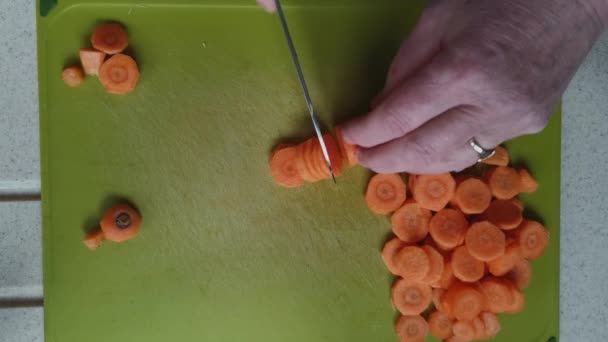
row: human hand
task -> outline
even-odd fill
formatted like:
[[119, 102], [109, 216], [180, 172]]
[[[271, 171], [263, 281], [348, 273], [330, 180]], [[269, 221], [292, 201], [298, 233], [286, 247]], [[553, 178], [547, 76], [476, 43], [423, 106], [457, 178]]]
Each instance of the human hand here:
[[343, 129], [346, 140], [360, 146], [359, 162], [363, 165], [381, 173], [404, 171], [417, 174], [432, 174], [461, 170], [475, 163], [478, 157], [467, 142], [473, 137], [484, 148], [491, 148], [511, 138], [541, 131], [546, 125], [555, 106], [581, 62], [601, 32], [608, 16], [608, 6], [604, 0], [432, 0], [415, 28], [402, 46], [392, 64], [383, 90], [375, 102], [370, 113], [346, 124]]
[[266, 11], [271, 12], [277, 11], [276, 10], [276, 5], [275, 0], [256, 0], [259, 5], [263, 7]]

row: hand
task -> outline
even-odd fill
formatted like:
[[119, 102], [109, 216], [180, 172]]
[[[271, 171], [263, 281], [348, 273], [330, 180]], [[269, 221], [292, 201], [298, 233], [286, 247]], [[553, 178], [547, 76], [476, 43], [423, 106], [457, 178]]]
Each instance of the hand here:
[[263, 7], [266, 11], [271, 12], [272, 12], [276, 11], [276, 7], [275, 0], [256, 0], [259, 5]]
[[608, 12], [605, 0], [431, 0], [419, 22], [394, 59], [383, 90], [375, 102], [369, 114], [346, 124], [343, 131], [347, 141], [361, 146], [359, 158], [361, 164], [381, 173], [404, 171], [417, 174], [432, 174], [461, 170], [475, 163], [478, 156], [467, 142], [474, 137], [484, 148], [492, 148], [511, 138], [541, 131], [546, 125], [555, 106], [581, 62], [601, 32]]

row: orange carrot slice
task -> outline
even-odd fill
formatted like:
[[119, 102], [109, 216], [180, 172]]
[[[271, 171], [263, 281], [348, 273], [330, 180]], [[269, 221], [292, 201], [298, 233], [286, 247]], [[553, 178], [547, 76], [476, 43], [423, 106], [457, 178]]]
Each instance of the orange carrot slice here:
[[484, 212], [490, 204], [492, 198], [492, 194], [487, 184], [476, 178], [469, 178], [460, 182], [459, 182], [455, 190], [453, 202], [464, 214], [478, 214]]
[[439, 211], [432, 217], [429, 223], [429, 232], [435, 242], [443, 249], [449, 250], [461, 244], [463, 240], [468, 227], [468, 222], [463, 214], [458, 210], [446, 208]]
[[297, 152], [296, 147], [290, 146], [282, 147], [280, 146], [274, 150], [271, 156], [270, 163], [269, 162], [272, 177], [276, 183], [288, 188], [298, 187], [304, 184], [304, 180], [300, 175], [296, 167], [296, 158]]
[[397, 335], [401, 342], [420, 342], [424, 340], [428, 333], [429, 327], [427, 321], [419, 315], [408, 315], [404, 316], [400, 316], [395, 325], [395, 331]]
[[520, 259], [508, 273], [507, 272], [506, 278], [510, 280], [517, 288], [521, 290], [526, 288], [529, 286], [532, 276], [532, 268], [528, 260], [524, 259]]
[[391, 220], [393, 232], [403, 241], [412, 243], [417, 242], [423, 239], [427, 236], [429, 228], [429, 224], [432, 214], [428, 209], [421, 208], [416, 202], [407, 200], [392, 216]]
[[524, 310], [525, 306], [525, 298], [522, 292], [516, 288], [512, 286], [512, 292], [514, 300], [511, 306], [506, 309], [504, 313], [512, 314], [516, 314]]
[[432, 335], [439, 339], [447, 339], [453, 335], [452, 330], [453, 322], [451, 318], [446, 314], [439, 311], [434, 311], [429, 314], [428, 319], [428, 323], [431, 336]]
[[307, 140], [296, 147], [296, 168], [301, 177], [307, 182], [315, 182], [320, 181], [321, 177], [313, 168], [311, 162], [314, 158], [310, 156], [312, 156], [315, 145], [317, 139], [316, 137]]
[[479, 315], [484, 324], [486, 330], [485, 331], [487, 336], [492, 338], [496, 336], [499, 332], [501, 329], [501, 325], [498, 318], [494, 313], [488, 312], [483, 312]]
[[454, 194], [456, 182], [450, 173], [435, 175], [420, 175], [415, 177], [412, 190], [413, 198], [419, 203], [421, 207], [434, 211], [438, 211], [444, 208], [450, 201]]
[[476, 289], [473, 285], [461, 283], [456, 283], [447, 290], [444, 296], [454, 316], [457, 320], [470, 321], [480, 314], [485, 305], [484, 297], [482, 293]]
[[358, 164], [358, 159], [357, 155], [358, 151], [358, 146], [356, 145], [347, 143], [344, 139], [342, 134], [342, 130], [341, 126], [337, 126], [335, 130], [335, 134], [339, 149], [341, 154], [344, 159], [346, 166], [350, 167], [354, 166]]
[[449, 309], [450, 309], [446, 302], [444, 297], [446, 290], [447, 289], [434, 288], [432, 291], [432, 302], [435, 309], [445, 314], [452, 319], [451, 313]]
[[481, 162], [481, 163], [490, 165], [503, 166], [507, 166], [509, 163], [509, 154], [507, 150], [503, 147], [500, 146], [496, 147], [494, 155], [491, 157], [482, 161]]
[[548, 245], [549, 239], [549, 232], [545, 229], [543, 225], [538, 222], [530, 220], [524, 220], [520, 226], [514, 231], [514, 235], [520, 246], [521, 255], [527, 259], [534, 259], [543, 255]]
[[392, 288], [392, 303], [399, 312], [404, 315], [416, 315], [421, 313], [426, 310], [432, 301], [432, 290], [430, 286], [417, 281], [412, 281], [401, 278], [395, 282]]
[[479, 340], [483, 340], [488, 338], [491, 337], [487, 334], [485, 325], [483, 321], [480, 316], [476, 316], [471, 322], [473, 326], [475, 332], [475, 336], [474, 339]]
[[118, 242], [122, 242], [130, 239], [136, 236], [139, 231], [141, 223], [141, 216], [135, 209], [126, 204], [119, 204], [109, 209], [100, 222], [100, 226], [107, 240]]
[[521, 186], [521, 182], [519, 174], [517, 171], [509, 167], [500, 166], [493, 169], [486, 174], [487, 181], [491, 191], [494, 196], [499, 199], [510, 199], [514, 197], [519, 193]]
[[395, 262], [398, 274], [409, 280], [415, 280], [419, 281], [425, 277], [429, 271], [430, 267], [430, 262], [429, 258], [424, 250], [417, 246], [404, 246], [395, 256]]
[[129, 56], [122, 54], [116, 54], [104, 62], [101, 67], [99, 74], [99, 79], [108, 93], [115, 94], [124, 94], [129, 93], [134, 90], [138, 82], [140, 75], [136, 62]]
[[443, 341], [445, 342], [470, 342], [472, 341], [461, 337], [453, 336], [445, 340]]
[[101, 52], [94, 49], [86, 48], [82, 48], [84, 49], [80, 49], [79, 54], [81, 63], [84, 70], [85, 74], [90, 75], [98, 75], [101, 67], [105, 59], [106, 55], [104, 52]]
[[113, 23], [108, 24], [103, 24], [96, 27], [91, 37], [91, 43], [95, 49], [110, 54], [116, 54], [121, 52], [128, 47], [128, 36], [125, 30], [121, 25]]
[[508, 281], [500, 278], [489, 276], [480, 281], [479, 286], [480, 290], [485, 296], [487, 307], [489, 311], [496, 313], [500, 313], [504, 312], [513, 305], [514, 298], [512, 289], [513, 285]]
[[485, 264], [481, 261], [470, 254], [465, 246], [460, 246], [455, 249], [452, 255], [451, 262], [450, 262], [453, 274], [458, 279], [464, 282], [475, 282], [483, 277], [485, 270]]
[[373, 212], [379, 214], [387, 214], [398, 209], [398, 208], [402, 206], [406, 198], [406, 185], [398, 174], [377, 174], [371, 178], [366, 191], [365, 198], [368, 208]]
[[105, 240], [105, 237], [103, 232], [101, 229], [97, 229], [87, 234], [83, 240], [83, 243], [91, 250], [95, 250], [99, 248]]
[[406, 244], [398, 238], [394, 238], [386, 242], [382, 251], [381, 255], [385, 264], [390, 272], [395, 275], [398, 275], [398, 268], [395, 262], [395, 256], [402, 248], [406, 246]]
[[473, 326], [471, 322], [469, 321], [458, 321], [453, 324], [453, 335], [456, 337], [470, 341], [472, 341], [475, 337], [475, 331]]
[[444, 258], [444, 266], [443, 271], [440, 278], [437, 282], [431, 284], [432, 287], [435, 288], [447, 289], [448, 288], [452, 285], [455, 280], [452, 267], [451, 264], [451, 260], [447, 258]]
[[62, 75], [62, 79], [66, 85], [70, 86], [71, 87], [76, 87], [82, 84], [84, 80], [84, 74], [81, 68], [77, 66], [70, 66], [63, 70]]
[[425, 277], [420, 281], [426, 284], [431, 284], [439, 281], [443, 273], [444, 267], [444, 259], [442, 255], [434, 248], [428, 245], [425, 245], [421, 247], [426, 253], [429, 259], [430, 263], [429, 271]]
[[523, 209], [521, 204], [517, 199], [505, 200], [501, 200], [497, 199], [492, 202], [486, 211], [482, 214], [482, 219], [489, 221], [500, 228], [505, 230], [509, 230], [517, 228], [523, 220]]
[[486, 221], [483, 221], [472, 224], [466, 233], [465, 238], [465, 244], [468, 251], [472, 256], [482, 261], [490, 261], [503, 255], [504, 253], [506, 242], [505, 234], [502, 230], [491, 223]]
[[495, 276], [502, 276], [508, 273], [519, 263], [523, 260], [521, 255], [520, 248], [518, 243], [512, 243], [508, 244], [503, 255], [487, 263], [488, 269], [491, 274]]
[[521, 169], [520, 171], [519, 169], [520, 183], [520, 192], [527, 193], [532, 193], [536, 192], [539, 186], [538, 182], [533, 178], [527, 170], [523, 169]]

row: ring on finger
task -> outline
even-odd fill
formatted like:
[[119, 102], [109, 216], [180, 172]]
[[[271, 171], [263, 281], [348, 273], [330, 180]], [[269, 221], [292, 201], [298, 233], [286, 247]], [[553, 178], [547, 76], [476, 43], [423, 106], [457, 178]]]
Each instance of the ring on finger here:
[[475, 138], [471, 138], [469, 141], [469, 144], [477, 154], [478, 156], [478, 162], [480, 162], [488, 159], [494, 155], [496, 151], [495, 149], [488, 149], [484, 148], [477, 142]]

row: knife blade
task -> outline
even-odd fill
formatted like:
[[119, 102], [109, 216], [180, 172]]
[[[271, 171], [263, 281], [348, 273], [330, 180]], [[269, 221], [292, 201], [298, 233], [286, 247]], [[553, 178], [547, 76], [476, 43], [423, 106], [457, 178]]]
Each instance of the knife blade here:
[[328, 152], [320, 127], [308, 89], [307, 85], [293, 41], [290, 33], [284, 13], [281, 6], [280, 0], [275, 0], [277, 10], [287, 43], [300, 83], [312, 122], [315, 131], [320, 144], [323, 155], [334, 183], [336, 182], [332, 164]]

